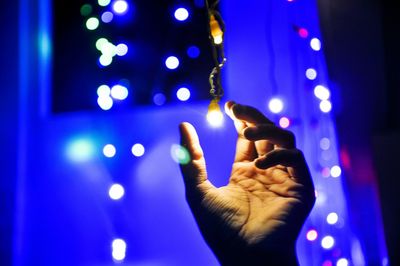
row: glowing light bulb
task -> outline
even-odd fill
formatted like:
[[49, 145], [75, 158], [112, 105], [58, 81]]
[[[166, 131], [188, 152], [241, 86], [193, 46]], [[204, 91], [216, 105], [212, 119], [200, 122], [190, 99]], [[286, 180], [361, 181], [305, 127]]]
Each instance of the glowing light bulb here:
[[224, 118], [219, 105], [219, 103], [218, 105], [219, 99], [213, 99], [210, 104], [208, 108], [207, 119], [208, 123], [213, 127], [218, 127], [222, 126]]
[[325, 249], [330, 249], [334, 246], [335, 242], [334, 238], [331, 236], [326, 236], [322, 239], [321, 244], [321, 246]]
[[175, 18], [179, 21], [184, 21], [189, 17], [189, 13], [187, 9], [185, 8], [180, 8], [176, 9], [176, 10], [174, 14]]
[[125, 258], [126, 254], [126, 250], [127, 246], [125, 241], [122, 239], [114, 239], [112, 243], [112, 256], [114, 260], [119, 261], [123, 261]]
[[114, 200], [118, 200], [122, 198], [124, 195], [125, 191], [123, 186], [119, 184], [113, 184], [109, 189], [109, 197]]
[[219, 45], [223, 43], [223, 32], [219, 24], [214, 15], [211, 15], [210, 18], [210, 26], [211, 34], [213, 38], [214, 44]]

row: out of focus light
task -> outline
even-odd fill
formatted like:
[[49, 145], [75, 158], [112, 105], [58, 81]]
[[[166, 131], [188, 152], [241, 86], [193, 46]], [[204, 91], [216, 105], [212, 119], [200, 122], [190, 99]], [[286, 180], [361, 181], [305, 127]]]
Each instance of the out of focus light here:
[[332, 261], [328, 260], [327, 260], [323, 262], [322, 265], [323, 266], [333, 266], [333, 265]]
[[139, 143], [133, 145], [131, 151], [134, 156], [139, 157], [143, 156], [145, 152], [145, 149], [143, 145]]
[[166, 96], [162, 93], [157, 93], [153, 96], [153, 100], [154, 104], [158, 105], [159, 106], [164, 105], [166, 101]]
[[129, 93], [127, 88], [121, 85], [116, 85], [112, 87], [111, 92], [111, 96], [115, 99], [119, 100], [123, 100], [127, 98], [128, 94]]
[[111, 109], [113, 105], [113, 101], [111, 97], [99, 97], [97, 101], [98, 104], [102, 110], [107, 110]]
[[178, 99], [181, 101], [187, 101], [190, 97], [191, 95], [190, 90], [184, 87], [183, 87], [179, 89], [176, 94]]
[[290, 125], [290, 120], [286, 117], [282, 117], [281, 119], [280, 117], [279, 124], [282, 128], [288, 128]]
[[332, 167], [330, 171], [331, 176], [335, 178], [340, 176], [342, 171], [340, 167], [336, 165]]
[[312, 40], [311, 38], [310, 44], [311, 48], [316, 51], [319, 51], [321, 48], [321, 43], [319, 39], [317, 38], [313, 38]]
[[71, 160], [71, 161], [81, 163], [79, 162], [84, 162], [88, 161], [93, 158], [95, 147], [94, 149], [94, 144], [90, 140], [83, 138], [79, 138], [73, 140], [67, 144], [66, 151], [67, 158]]
[[184, 21], [189, 17], [189, 13], [187, 9], [185, 8], [178, 8], [174, 13], [175, 18], [179, 21]]
[[317, 85], [314, 89], [314, 94], [318, 99], [323, 100], [328, 100], [330, 97], [330, 90], [325, 87], [321, 85]]
[[116, 55], [116, 46], [110, 42], [104, 42], [101, 47], [101, 52], [102, 54], [107, 56], [112, 57]]
[[105, 38], [99, 38], [96, 42], [96, 49], [99, 49], [97, 50], [102, 51], [104, 45], [108, 43], [108, 40]]
[[191, 46], [187, 49], [187, 53], [190, 58], [195, 58], [199, 57], [200, 53], [200, 49], [196, 46]]
[[223, 125], [224, 118], [217, 100], [215, 99], [213, 99], [209, 105], [208, 108], [208, 110], [206, 118], [209, 124], [213, 127], [219, 127]]
[[122, 261], [125, 259], [126, 253], [126, 246], [127, 248], [126, 242], [122, 239], [114, 239], [112, 243], [112, 256], [114, 260], [118, 261]]
[[110, 65], [112, 62], [113, 61], [113, 57], [105, 54], [102, 54], [99, 58], [99, 63], [103, 66], [105, 67]]
[[324, 100], [320, 102], [320, 109], [322, 112], [327, 113], [331, 111], [332, 107], [332, 105], [330, 101], [328, 100]]
[[338, 217], [337, 213], [333, 212], [332, 212], [328, 214], [326, 219], [328, 224], [334, 225], [335, 224], [338, 222]]
[[126, 44], [120, 43], [122, 44], [118, 44], [116, 47], [116, 54], [119, 56], [123, 56], [127, 54], [128, 50], [128, 46]]
[[82, 16], [89, 16], [91, 14], [92, 10], [92, 6], [89, 4], [85, 4], [81, 7], [80, 11]]
[[322, 176], [322, 177], [327, 178], [330, 176], [330, 168], [326, 167], [324, 167], [321, 172]]
[[268, 106], [271, 112], [276, 114], [281, 112], [283, 109], [284, 105], [282, 100], [278, 98], [272, 98], [269, 102]]
[[307, 240], [311, 241], [315, 241], [317, 239], [318, 235], [317, 231], [313, 229], [311, 230], [309, 230], [306, 235]]
[[125, 191], [123, 186], [119, 184], [113, 184], [109, 189], [109, 197], [114, 200], [118, 200], [122, 198], [124, 195]]
[[93, 17], [89, 18], [86, 22], [86, 25], [87, 29], [92, 30], [94, 30], [98, 28], [99, 24], [99, 20], [97, 18]]
[[103, 153], [105, 157], [111, 158], [115, 156], [116, 152], [116, 150], [115, 146], [111, 144], [108, 144], [103, 147]]
[[306, 71], [306, 77], [310, 80], [315, 80], [317, 76], [317, 71], [313, 68], [308, 68]]
[[105, 85], [102, 85], [98, 87], [97, 91], [97, 95], [100, 97], [109, 97], [111, 92], [111, 90], [109, 86]]
[[179, 59], [177, 57], [173, 56], [170, 56], [166, 59], [165, 64], [167, 68], [172, 70], [176, 69], [179, 65]]
[[307, 29], [303, 28], [299, 28], [298, 31], [299, 36], [303, 38], [307, 38], [309, 33], [308, 33]]
[[325, 249], [330, 249], [334, 246], [335, 242], [334, 238], [331, 236], [326, 236], [322, 239], [321, 244], [321, 246]]
[[342, 258], [338, 260], [336, 264], [336, 266], [348, 266], [349, 264], [348, 260], [344, 258]]
[[327, 137], [323, 138], [320, 141], [320, 148], [323, 150], [328, 150], [330, 147], [330, 142], [329, 138], [325, 138]]
[[123, 14], [127, 12], [128, 8], [128, 3], [126, 1], [122, 0], [118, 0], [114, 2], [113, 7], [114, 12], [118, 14]]
[[105, 23], [110, 23], [112, 21], [114, 16], [112, 12], [108, 11], [107, 11], [103, 13], [101, 17], [101, 20]]
[[103, 7], [108, 6], [110, 4], [111, 0], [98, 0], [98, 4]]
[[189, 163], [191, 158], [190, 159], [190, 155], [188, 151], [185, 147], [182, 146], [177, 144], [173, 144], [171, 147], [170, 152], [172, 159], [177, 163], [185, 165]]

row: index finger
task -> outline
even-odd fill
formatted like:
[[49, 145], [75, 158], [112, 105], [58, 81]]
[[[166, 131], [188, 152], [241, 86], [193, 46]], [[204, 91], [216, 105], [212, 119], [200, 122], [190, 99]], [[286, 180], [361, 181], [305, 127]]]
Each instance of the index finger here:
[[273, 122], [266, 117], [257, 109], [251, 106], [244, 105], [238, 104], [233, 104], [230, 109], [231, 109], [233, 116], [237, 119], [252, 124], [274, 124]]

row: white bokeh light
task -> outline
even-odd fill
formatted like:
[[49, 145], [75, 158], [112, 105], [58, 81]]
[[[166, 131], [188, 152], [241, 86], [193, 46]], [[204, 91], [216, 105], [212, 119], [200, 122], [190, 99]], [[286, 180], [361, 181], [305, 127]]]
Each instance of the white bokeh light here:
[[340, 167], [341, 166], [336, 165], [332, 167], [330, 171], [331, 176], [335, 178], [340, 176], [342, 171]]
[[332, 109], [332, 105], [330, 101], [328, 100], [324, 100], [320, 102], [320, 106], [319, 106], [321, 111], [325, 113], [329, 113]]
[[321, 241], [321, 246], [325, 249], [330, 249], [334, 246], [335, 242], [334, 238], [331, 236], [325, 236]]
[[119, 56], [123, 56], [127, 54], [128, 50], [128, 46], [126, 44], [122, 43], [120, 45], [119, 43], [116, 47], [116, 54]]
[[111, 90], [109, 86], [105, 85], [102, 85], [98, 87], [97, 91], [97, 95], [100, 97], [109, 97], [111, 92]]
[[122, 239], [114, 239], [112, 243], [112, 256], [114, 260], [118, 261], [122, 261], [125, 259], [126, 255], [126, 250], [127, 246], [125, 241]]
[[332, 212], [328, 214], [326, 219], [327, 223], [333, 225], [337, 223], [338, 222], [338, 218], [339, 218], [337, 214], [338, 213]]
[[129, 93], [127, 88], [124, 86], [120, 85], [116, 85], [111, 88], [111, 95], [114, 99], [121, 100], [125, 100], [128, 96]]
[[317, 77], [317, 71], [313, 68], [308, 68], [306, 71], [306, 77], [310, 80], [315, 80]]
[[124, 196], [125, 192], [124, 187], [122, 185], [118, 184], [113, 184], [109, 189], [109, 197], [114, 200], [118, 200], [120, 199]]
[[184, 21], [189, 17], [189, 13], [187, 9], [185, 8], [178, 8], [174, 13], [175, 18], [179, 21]]
[[143, 145], [139, 143], [133, 145], [131, 151], [134, 156], [139, 157], [143, 156], [145, 152], [145, 149]]
[[127, 12], [128, 8], [128, 3], [124, 0], [118, 0], [114, 2], [113, 6], [112, 6], [115, 13], [119, 14], [123, 14]]
[[109, 157], [107, 158], [111, 158], [114, 157], [116, 153], [116, 149], [114, 145], [110, 144], [108, 144], [103, 147], [103, 152], [104, 156]]
[[314, 89], [314, 94], [318, 99], [323, 100], [328, 100], [330, 97], [330, 90], [325, 87], [321, 85], [317, 85]]
[[268, 105], [268, 109], [269, 108], [271, 112], [276, 114], [281, 112], [283, 110], [284, 106], [283, 101], [279, 98], [273, 98], [269, 101]]
[[166, 59], [165, 64], [168, 69], [169, 69], [173, 70], [177, 68], [178, 68], [180, 63], [178, 58], [174, 56], [170, 56]]
[[99, 59], [99, 63], [103, 66], [105, 67], [110, 65], [111, 64], [113, 60], [112, 56], [107, 56], [109, 55], [102, 54]]
[[113, 105], [113, 101], [111, 97], [99, 97], [97, 101], [98, 104], [102, 110], [109, 110], [111, 109]]
[[349, 261], [347, 259], [343, 258], [342, 258], [338, 260], [336, 264], [336, 266], [347, 266], [349, 265]]
[[327, 137], [323, 138], [320, 141], [320, 148], [323, 150], [328, 150], [330, 147], [330, 142], [329, 138], [325, 138]]
[[313, 38], [312, 40], [311, 38], [310, 44], [311, 48], [316, 51], [320, 51], [321, 49], [321, 41], [317, 38]]
[[190, 98], [191, 94], [189, 89], [184, 87], [183, 87], [179, 89], [176, 94], [178, 99], [181, 101], [186, 101]]

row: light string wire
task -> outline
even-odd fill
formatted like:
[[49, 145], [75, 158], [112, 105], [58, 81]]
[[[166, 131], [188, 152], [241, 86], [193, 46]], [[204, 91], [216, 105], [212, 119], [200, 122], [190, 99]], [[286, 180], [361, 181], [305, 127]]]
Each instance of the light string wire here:
[[208, 29], [212, 50], [212, 54], [214, 66], [209, 76], [210, 90], [210, 94], [214, 100], [218, 102], [224, 93], [221, 82], [221, 71], [225, 64], [226, 60], [224, 50], [224, 39], [225, 25], [221, 15], [216, 9], [217, 6], [220, 0], [216, 0], [210, 5], [208, 0], [205, 0], [205, 4], [207, 9], [208, 22]]

